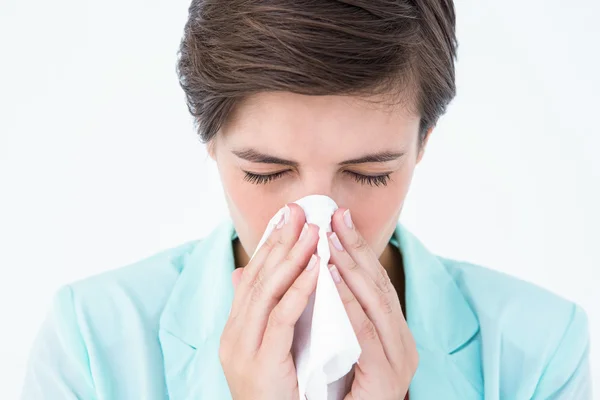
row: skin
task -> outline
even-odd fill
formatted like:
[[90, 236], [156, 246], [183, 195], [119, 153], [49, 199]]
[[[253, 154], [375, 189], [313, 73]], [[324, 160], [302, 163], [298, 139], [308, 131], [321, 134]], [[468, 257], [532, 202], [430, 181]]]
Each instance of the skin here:
[[[402, 281], [401, 258], [389, 241], [394, 231], [417, 164], [421, 160], [426, 143], [418, 144], [419, 117], [399, 106], [390, 107], [347, 96], [308, 96], [280, 92], [256, 94], [243, 102], [208, 147], [209, 153], [217, 163], [229, 209], [239, 238], [233, 245], [237, 267], [232, 277], [236, 290], [232, 310], [221, 339], [220, 358], [234, 399], [271, 399], [298, 398], [295, 367], [290, 353], [294, 326], [316, 286], [317, 268], [306, 269], [316, 248], [318, 228], [307, 224], [305, 236], [299, 240], [305, 221], [302, 209], [291, 202], [306, 195], [323, 194], [333, 198], [339, 207], [332, 219], [331, 255], [331, 272], [363, 350], [346, 399], [399, 399], [406, 394], [418, 361], [415, 344], [404, 317], [396, 283]], [[287, 203], [287, 216], [250, 263], [248, 255], [253, 253], [270, 218]], [[356, 162], [364, 156], [386, 153], [386, 160]], [[366, 176], [382, 176], [389, 173], [389, 178], [378, 178], [370, 184]], [[248, 179], [247, 172], [272, 178], [252, 178]], [[265, 160], [256, 153], [278, 159]]]

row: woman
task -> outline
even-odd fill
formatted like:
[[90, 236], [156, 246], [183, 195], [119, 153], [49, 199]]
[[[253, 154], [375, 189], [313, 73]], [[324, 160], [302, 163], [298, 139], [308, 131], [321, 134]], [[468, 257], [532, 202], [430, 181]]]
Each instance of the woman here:
[[[291, 202], [308, 194], [324, 194], [334, 199], [341, 208], [333, 216], [330, 240], [331, 272], [363, 350], [346, 399], [405, 399], [433, 399], [590, 399], [586, 316], [579, 307], [537, 287], [484, 268], [435, 256], [397, 222], [416, 166], [423, 154], [434, 127], [455, 94], [454, 63], [456, 49], [454, 8], [451, 0], [306, 0], [194, 0], [190, 8], [178, 65], [181, 84], [199, 132], [219, 170], [232, 218], [203, 240], [187, 243], [123, 268], [64, 287], [56, 296], [53, 308], [33, 348], [23, 398], [66, 399], [298, 399], [295, 365], [290, 353], [294, 326], [316, 285], [315, 251], [317, 227], [305, 224], [303, 210]], [[265, 246], [249, 261], [270, 217], [284, 205], [285, 215]]]

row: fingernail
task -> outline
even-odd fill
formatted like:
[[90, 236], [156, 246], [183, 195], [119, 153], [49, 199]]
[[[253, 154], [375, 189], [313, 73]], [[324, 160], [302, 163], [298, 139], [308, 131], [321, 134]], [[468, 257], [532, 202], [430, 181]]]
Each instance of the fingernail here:
[[286, 204], [286, 206], [282, 208], [282, 214], [278, 223], [276, 226], [276, 229], [281, 229], [283, 225], [288, 223], [290, 216], [290, 210], [288, 206]]
[[311, 270], [316, 266], [317, 262], [317, 257], [313, 254], [306, 268], [306, 270], [310, 271]]
[[348, 208], [343, 214], [343, 218], [346, 226], [350, 229], [353, 227], [352, 219], [351, 218], [350, 211]]
[[281, 229], [282, 225], [283, 227], [284, 221], [284, 217], [285, 216], [281, 215], [280, 219], [277, 225], [276, 224], [276, 229]]
[[337, 250], [342, 251], [343, 251], [343, 249], [342, 245], [337, 236], [336, 233], [333, 233], [330, 237], [330, 239], [333, 245]]
[[330, 265], [329, 269], [334, 282], [338, 284], [341, 283], [341, 277], [337, 268], [335, 265]]
[[300, 235], [299, 240], [302, 240], [303, 238], [306, 234], [308, 229], [308, 225], [305, 223], [302, 230]]

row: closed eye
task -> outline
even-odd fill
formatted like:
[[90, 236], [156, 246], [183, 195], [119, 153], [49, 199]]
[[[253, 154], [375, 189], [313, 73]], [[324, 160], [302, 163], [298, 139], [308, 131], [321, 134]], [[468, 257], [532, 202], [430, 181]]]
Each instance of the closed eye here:
[[252, 173], [244, 170], [245, 174], [244, 179], [245, 180], [251, 183], [258, 184], [265, 184], [271, 181], [279, 178], [286, 174], [289, 171], [281, 171], [276, 173], [270, 174], [265, 175]]
[[[360, 174], [350, 171], [345, 171], [343, 172], [349, 175], [357, 182], [364, 185], [375, 186], [386, 186], [391, 178], [391, 173], [389, 173], [378, 175], [366, 175]], [[266, 184], [276, 179], [280, 178], [290, 171], [286, 170], [271, 174], [257, 174], [246, 171], [245, 172], [244, 180], [256, 184]]]
[[349, 171], [345, 171], [345, 173], [349, 174], [358, 182], [362, 184], [366, 184], [372, 186], [386, 186], [391, 178], [391, 173], [381, 174], [383, 175], [364, 175]]

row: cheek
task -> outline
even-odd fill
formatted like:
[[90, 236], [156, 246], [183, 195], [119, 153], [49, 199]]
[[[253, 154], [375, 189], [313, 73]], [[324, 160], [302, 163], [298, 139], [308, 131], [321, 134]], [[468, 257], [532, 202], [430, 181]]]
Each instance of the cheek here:
[[237, 168], [229, 166], [220, 166], [219, 169], [223, 186], [231, 217], [233, 221], [238, 234], [246, 252], [250, 254], [258, 244], [261, 237], [268, 222], [279, 209], [286, 201], [282, 195], [277, 193], [266, 194], [266, 187], [251, 184], [243, 180], [243, 174]]
[[349, 203], [344, 206], [351, 209], [353, 221], [359, 231], [377, 254], [381, 254], [386, 246], [396, 227], [412, 178], [414, 167], [399, 170], [393, 180], [387, 186], [374, 189], [367, 192], [368, 194], [361, 197], [351, 197]]

